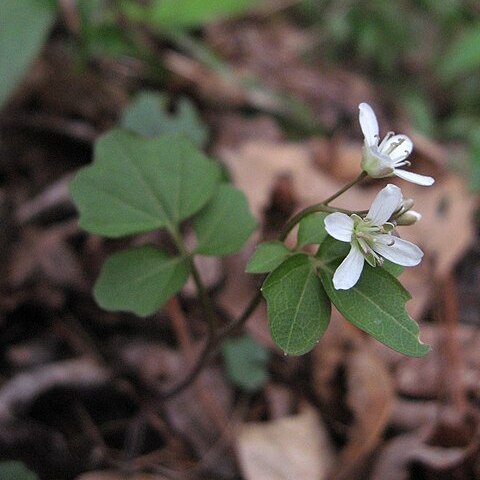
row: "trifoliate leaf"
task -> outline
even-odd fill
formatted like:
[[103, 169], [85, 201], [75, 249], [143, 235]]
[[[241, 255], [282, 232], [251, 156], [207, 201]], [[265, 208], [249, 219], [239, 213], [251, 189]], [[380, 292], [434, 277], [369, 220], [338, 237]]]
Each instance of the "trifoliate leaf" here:
[[289, 257], [292, 253], [285, 245], [283, 242], [277, 241], [272, 241], [268, 242], [265, 242], [258, 245], [254, 253], [248, 262], [246, 268], [246, 273], [269, 273], [275, 269]]
[[166, 95], [157, 93], [150, 91], [145, 91], [139, 93], [131, 104], [124, 111], [121, 125], [125, 128], [147, 137], [153, 137], [161, 134], [168, 133], [183, 135], [189, 138], [192, 142], [200, 147], [204, 146], [208, 138], [208, 131], [206, 127], [202, 122], [194, 105], [186, 98], [180, 99], [173, 114], [168, 111], [168, 98]]
[[215, 191], [220, 175], [220, 168], [205, 156], [186, 138], [166, 134], [154, 139], [145, 139], [123, 130], [113, 130], [100, 138], [95, 147], [95, 160], [93, 164], [80, 170], [71, 184], [71, 194], [80, 212], [80, 226], [89, 232], [109, 237], [117, 237], [149, 231], [164, 227], [173, 229], [183, 220], [200, 210], [208, 201]]
[[300, 221], [297, 239], [297, 248], [300, 248], [306, 245], [313, 244], [320, 244], [324, 241], [328, 234], [325, 228], [324, 220], [328, 213], [318, 212], [306, 216]]
[[255, 391], [261, 388], [265, 384], [268, 379], [268, 371], [269, 351], [257, 342], [250, 336], [245, 334], [239, 337], [226, 340], [222, 345], [223, 354], [228, 375], [234, 384], [248, 391]]
[[256, 221], [250, 212], [247, 200], [243, 192], [227, 184], [221, 184], [208, 204], [195, 218], [193, 225], [199, 243], [194, 253], [205, 255], [229, 255], [241, 249], [256, 227]]
[[52, 0], [1, 0], [0, 5], [0, 109], [13, 90], [22, 79], [31, 64], [40, 51], [56, 18], [56, 9]]
[[350, 245], [327, 237], [317, 256], [319, 261], [319, 274], [323, 285], [332, 302], [347, 320], [389, 347], [401, 353], [411, 356], [422, 356], [429, 352], [430, 347], [422, 343], [419, 338], [419, 328], [417, 324], [408, 314], [405, 309], [405, 303], [411, 298], [409, 294], [397, 280], [383, 268], [377, 267], [372, 267], [365, 262], [361, 278], [355, 286], [348, 290], [335, 290], [332, 279], [335, 270], [348, 253]]
[[263, 294], [267, 301], [269, 326], [272, 337], [276, 344], [287, 354], [300, 355], [309, 351], [323, 334], [329, 323], [331, 311], [331, 304], [323, 288], [309, 257], [302, 254], [297, 254], [284, 262], [268, 276], [262, 287]]
[[162, 307], [167, 300], [181, 289], [187, 280], [189, 273], [188, 261], [182, 257], [171, 257], [162, 251], [152, 246], [143, 246], [116, 253], [108, 258], [95, 285], [94, 294], [99, 305], [106, 310], [119, 311], [130, 311], [140, 316], [147, 316], [152, 314]]

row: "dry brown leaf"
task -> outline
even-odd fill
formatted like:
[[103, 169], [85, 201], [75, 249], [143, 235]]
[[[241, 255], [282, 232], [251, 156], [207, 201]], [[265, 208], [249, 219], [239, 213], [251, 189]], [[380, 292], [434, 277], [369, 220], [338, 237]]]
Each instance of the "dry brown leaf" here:
[[215, 115], [211, 115], [209, 122], [213, 124], [213, 128], [215, 132], [215, 152], [227, 149], [237, 148], [246, 141], [259, 140], [275, 143], [280, 142], [283, 137], [280, 127], [272, 117], [268, 115], [258, 115], [254, 117], [246, 117], [243, 115], [232, 113], [219, 114], [215, 111]]
[[426, 255], [424, 262], [432, 266], [431, 274], [440, 279], [454, 267], [467, 248], [471, 245], [474, 233], [473, 216], [476, 206], [476, 199], [468, 193], [465, 179], [453, 174], [448, 174], [440, 179], [431, 187], [418, 187], [407, 182], [402, 182], [401, 187], [405, 198], [413, 198], [415, 202], [415, 208], [423, 215], [420, 223], [413, 228], [404, 228], [399, 231], [403, 237], [417, 244], [424, 249]]
[[313, 151], [315, 159], [315, 163], [324, 171], [339, 181], [347, 182], [352, 180], [358, 175], [359, 165], [362, 153], [362, 144], [359, 142], [353, 142], [343, 137], [335, 137], [331, 139], [325, 138], [320, 139], [316, 138], [310, 140], [309, 144]]
[[9, 270], [8, 280], [13, 286], [18, 286], [30, 280], [33, 276], [38, 275], [55, 286], [74, 287], [82, 290], [86, 289], [86, 283], [82, 269], [73, 250], [64, 239], [71, 233], [68, 224], [64, 227], [58, 227], [47, 230], [42, 230], [32, 227], [28, 227], [24, 229], [22, 238], [15, 248]]
[[318, 414], [312, 408], [308, 408], [303, 412], [297, 415], [268, 422], [243, 424], [238, 435], [237, 445], [240, 465], [244, 476], [246, 480], [321, 480], [327, 478], [327, 474], [332, 465], [334, 456], [333, 449], [329, 441], [327, 432]]
[[[443, 350], [435, 347], [441, 343], [442, 328], [437, 325], [423, 325], [422, 330], [422, 337], [426, 342], [434, 347], [432, 352], [427, 356], [415, 359], [403, 357], [399, 357], [395, 360], [396, 368], [395, 378], [398, 391], [402, 394], [412, 398], [427, 399], [436, 398], [439, 392], [440, 383], [445, 373], [441, 359], [446, 355]], [[480, 333], [476, 327], [464, 325], [459, 325], [456, 330], [457, 338], [462, 359], [461, 365], [462, 367], [458, 374], [464, 388], [472, 398], [480, 399], [480, 357], [478, 353], [480, 349]]]
[[370, 480], [408, 480], [418, 478], [417, 473], [422, 472], [425, 478], [454, 478], [460, 480], [469, 480], [477, 477], [474, 472], [480, 447], [480, 436], [477, 413], [473, 411], [465, 417], [456, 414], [444, 416], [440, 406], [439, 406], [437, 418], [435, 422], [413, 433], [398, 436], [388, 442], [377, 458]]
[[[309, 145], [301, 143], [284, 143], [257, 141], [247, 141], [238, 149], [223, 149], [218, 152], [231, 172], [234, 183], [245, 192], [249, 200], [250, 206], [255, 216], [261, 217], [270, 200], [273, 187], [277, 182], [279, 178], [286, 177], [291, 179], [302, 208], [308, 205], [318, 202], [339, 190], [344, 184], [324, 174], [316, 168], [314, 151]], [[353, 204], [359, 208], [367, 208], [372, 195], [362, 189], [352, 189], [338, 199], [337, 206], [347, 206]]]
[[[217, 298], [218, 303], [232, 318], [236, 318], [241, 315], [246, 307], [258, 293], [261, 286], [261, 280], [259, 276], [253, 276], [245, 274], [245, 268], [248, 257], [253, 251], [253, 247], [248, 246], [243, 252], [237, 255], [231, 256], [225, 259], [224, 263], [227, 274], [226, 282]], [[262, 344], [272, 349], [276, 348], [268, 329], [267, 310], [265, 302], [261, 302], [249, 318], [246, 326], [249, 332]]]
[[333, 478], [338, 480], [354, 478], [354, 472], [358, 472], [367, 456], [372, 453], [378, 444], [383, 433], [388, 423], [393, 404], [395, 394], [391, 377], [383, 361], [370, 349], [359, 343], [356, 348], [348, 355], [346, 367], [348, 380], [347, 403], [350, 409], [354, 414], [354, 419], [349, 431], [347, 444], [340, 454]]

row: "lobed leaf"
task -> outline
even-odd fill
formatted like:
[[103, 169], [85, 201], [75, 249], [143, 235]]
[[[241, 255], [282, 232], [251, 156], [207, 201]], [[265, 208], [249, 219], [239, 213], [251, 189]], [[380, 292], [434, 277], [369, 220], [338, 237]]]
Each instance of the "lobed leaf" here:
[[214, 193], [220, 177], [220, 168], [204, 155], [187, 139], [176, 135], [163, 135], [154, 139], [146, 139], [122, 130], [113, 130], [100, 138], [95, 147], [95, 160], [93, 164], [80, 170], [71, 183], [71, 193], [80, 213], [80, 226], [89, 232], [109, 237], [117, 237], [150, 231], [165, 227], [173, 230], [183, 220], [200, 210], [208, 201]]
[[250, 212], [247, 200], [243, 192], [228, 184], [221, 184], [208, 204], [194, 219], [193, 226], [197, 236], [198, 245], [194, 253], [205, 255], [229, 255], [241, 249], [256, 227], [256, 221]]
[[119, 311], [129, 311], [141, 316], [147, 316], [152, 314], [162, 307], [168, 299], [179, 291], [188, 279], [189, 271], [188, 261], [183, 257], [170, 257], [164, 252], [152, 246], [143, 246], [116, 253], [108, 258], [95, 285], [94, 294], [97, 303], [106, 310]]
[[265, 242], [258, 245], [254, 253], [247, 263], [246, 270], [247, 273], [268, 273], [274, 270], [289, 257], [293, 253], [285, 246], [284, 242], [276, 241]]
[[125, 128], [147, 137], [152, 137], [167, 133], [183, 135], [189, 138], [192, 142], [200, 147], [204, 146], [208, 138], [208, 130], [201, 120], [195, 107], [188, 99], [184, 98], [180, 99], [175, 112], [171, 114], [168, 110], [168, 99], [166, 95], [150, 91], [143, 91], [138, 94], [130, 105], [124, 110], [121, 125]]
[[253, 339], [250, 335], [245, 334], [239, 337], [225, 340], [222, 346], [222, 350], [227, 372], [229, 377], [234, 384], [247, 391], [253, 392], [259, 389], [265, 384], [268, 379], [268, 363], [270, 355], [268, 350]]
[[430, 351], [430, 347], [422, 343], [419, 338], [419, 328], [417, 324], [408, 314], [405, 309], [405, 303], [411, 298], [409, 294], [397, 280], [383, 268], [373, 268], [365, 262], [364, 268], [359, 282], [349, 290], [335, 290], [332, 279], [336, 269], [348, 252], [349, 244], [337, 241], [329, 237], [322, 245], [317, 255], [320, 268], [319, 275], [325, 290], [333, 303], [346, 319], [387, 346], [403, 354], [416, 357], [424, 355]]
[[329, 323], [331, 311], [331, 305], [309, 257], [303, 254], [298, 254], [289, 258], [269, 275], [263, 285], [262, 292], [267, 302], [269, 326], [272, 337], [276, 344], [287, 354], [300, 355], [309, 351], [323, 334]]

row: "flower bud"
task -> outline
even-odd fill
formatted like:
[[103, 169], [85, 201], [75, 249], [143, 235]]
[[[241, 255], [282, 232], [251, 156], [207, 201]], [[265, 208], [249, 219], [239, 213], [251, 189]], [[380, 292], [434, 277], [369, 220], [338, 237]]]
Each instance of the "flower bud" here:
[[415, 224], [418, 221], [422, 218], [421, 214], [417, 212], [412, 210], [408, 210], [400, 215], [395, 219], [396, 224], [402, 226], [407, 226]]
[[406, 199], [402, 201], [402, 207], [404, 211], [409, 211], [414, 205], [414, 200], [412, 199]]

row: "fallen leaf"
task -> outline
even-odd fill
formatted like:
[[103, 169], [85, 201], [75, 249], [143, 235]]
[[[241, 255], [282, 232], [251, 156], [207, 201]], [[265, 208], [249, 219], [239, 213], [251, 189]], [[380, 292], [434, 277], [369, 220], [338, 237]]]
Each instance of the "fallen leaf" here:
[[300, 414], [268, 422], [247, 423], [240, 427], [237, 444], [240, 466], [246, 480], [290, 480], [294, 479], [311, 480], [325, 480], [334, 460], [333, 448], [330, 443], [327, 432], [318, 414], [312, 408], [308, 408]]
[[348, 441], [339, 456], [336, 469], [332, 472], [332, 477], [338, 480], [354, 478], [354, 472], [361, 471], [362, 464], [377, 446], [388, 423], [392, 409], [395, 393], [392, 378], [383, 361], [370, 349], [358, 343], [356, 348], [348, 355], [346, 362], [346, 371], [348, 387], [347, 394], [347, 403], [354, 416], [352, 423], [348, 431]]
[[438, 179], [432, 187], [419, 187], [407, 182], [402, 182], [401, 187], [405, 198], [413, 198], [416, 202], [414, 208], [422, 214], [422, 219], [414, 228], [400, 228], [401, 236], [417, 244], [425, 250], [426, 258], [422, 261], [432, 267], [432, 274], [439, 278], [443, 278], [445, 274], [451, 271], [470, 245], [474, 237], [474, 229], [473, 216], [476, 206], [476, 199], [469, 194], [465, 180], [457, 175], [451, 173]]
[[66, 241], [66, 237], [71, 233], [69, 224], [63, 228], [62, 226], [44, 230], [32, 227], [25, 228], [22, 237], [15, 248], [9, 270], [8, 280], [12, 285], [17, 287], [32, 279], [36, 275], [48, 281], [54, 286], [71, 287], [86, 291], [86, 281], [79, 261], [73, 250]]
[[473, 478], [477, 478], [474, 472], [476, 467], [475, 463], [480, 449], [480, 440], [478, 420], [478, 416], [476, 412], [463, 418], [457, 414], [450, 418], [443, 417], [440, 405], [436, 421], [412, 433], [397, 436], [388, 442], [381, 450], [376, 460], [370, 479], [375, 480], [407, 480], [418, 478], [422, 473], [422, 478], [454, 478], [460, 480], [469, 480]]

